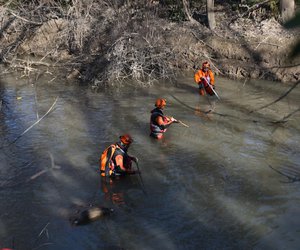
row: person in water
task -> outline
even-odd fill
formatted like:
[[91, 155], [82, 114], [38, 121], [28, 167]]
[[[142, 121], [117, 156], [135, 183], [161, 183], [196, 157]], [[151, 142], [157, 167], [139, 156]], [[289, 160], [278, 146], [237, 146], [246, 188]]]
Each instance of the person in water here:
[[195, 82], [198, 84], [199, 88], [199, 94], [203, 96], [205, 93], [205, 92], [210, 95], [214, 95], [212, 88], [215, 89], [215, 84], [214, 75], [210, 68], [210, 64], [207, 61], [202, 64], [202, 68], [195, 73], [194, 78]]
[[164, 134], [169, 126], [173, 123], [177, 123], [178, 121], [172, 117], [165, 116], [163, 113], [163, 109], [165, 108], [166, 104], [166, 100], [160, 98], [156, 100], [155, 105], [156, 109], [155, 107], [151, 112], [150, 123], [150, 132], [151, 130], [150, 136], [157, 139], [162, 139]]
[[132, 137], [128, 133], [119, 137], [120, 140], [114, 144], [111, 145], [103, 151], [100, 160], [100, 168], [101, 176], [110, 176], [108, 177], [122, 176], [130, 174], [134, 174], [137, 172], [132, 169], [132, 161], [137, 163], [138, 159], [134, 156], [130, 156], [127, 152], [130, 146], [133, 141]]

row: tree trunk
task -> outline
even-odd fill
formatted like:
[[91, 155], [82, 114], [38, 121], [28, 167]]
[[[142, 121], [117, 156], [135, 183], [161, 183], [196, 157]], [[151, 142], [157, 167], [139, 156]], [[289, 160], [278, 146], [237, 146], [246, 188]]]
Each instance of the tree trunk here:
[[295, 1], [293, 0], [280, 0], [280, 9], [281, 15], [283, 22], [285, 22], [292, 18], [294, 16], [295, 8]]
[[213, 30], [215, 28], [216, 24], [215, 20], [214, 7], [214, 0], [207, 0], [207, 13], [208, 25], [211, 30]]

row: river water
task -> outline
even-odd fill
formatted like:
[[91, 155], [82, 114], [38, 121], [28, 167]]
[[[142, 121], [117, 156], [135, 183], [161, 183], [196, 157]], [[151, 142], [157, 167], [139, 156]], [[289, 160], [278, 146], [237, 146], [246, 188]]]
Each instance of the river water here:
[[[221, 99], [200, 97], [191, 76], [180, 77], [174, 87], [164, 84], [154, 87], [127, 87], [94, 91], [88, 87], [74, 85], [49, 75], [45, 75], [33, 83], [17, 75], [6, 75], [0, 82], [1, 107], [0, 118], [1, 148], [0, 167], [0, 247], [13, 247], [20, 250], [35, 249], [83, 250], [104, 249], [299, 249], [300, 243], [300, 120], [299, 103], [300, 90], [299, 85], [281, 100], [265, 108], [259, 108], [274, 101], [288, 91], [291, 85], [262, 81], [239, 82], [217, 77], [217, 91]], [[138, 157], [143, 184], [138, 176], [129, 176], [120, 180], [101, 180], [98, 170], [98, 160], [102, 151], [124, 133], [130, 133], [135, 140], [128, 152]], [[149, 116], [157, 97], [167, 98], [165, 113], [179, 119], [188, 125], [174, 124], [168, 129], [163, 140], [157, 141], [149, 137]], [[113, 214], [87, 225], [74, 227], [69, 223], [69, 217], [86, 208], [90, 204], [114, 208]], [[55, 101], [54, 109], [44, 116]]]

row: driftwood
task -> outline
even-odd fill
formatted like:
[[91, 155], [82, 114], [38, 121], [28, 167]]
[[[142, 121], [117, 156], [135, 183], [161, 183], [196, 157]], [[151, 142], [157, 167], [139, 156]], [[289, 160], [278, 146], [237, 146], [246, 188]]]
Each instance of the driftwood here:
[[[38, 66], [36, 67], [43, 66], [49, 68], [62, 67], [62, 65], [56, 63], [52, 64], [40, 61], [25, 60], [17, 59], [16, 59], [13, 61], [5, 59], [3, 59], [3, 62], [7, 64], [12, 68], [24, 70], [25, 74], [25, 75], [29, 75], [29, 73], [34, 71], [38, 71], [38, 69], [33, 67], [34, 66]], [[28, 74], [25, 73], [28, 72]]]

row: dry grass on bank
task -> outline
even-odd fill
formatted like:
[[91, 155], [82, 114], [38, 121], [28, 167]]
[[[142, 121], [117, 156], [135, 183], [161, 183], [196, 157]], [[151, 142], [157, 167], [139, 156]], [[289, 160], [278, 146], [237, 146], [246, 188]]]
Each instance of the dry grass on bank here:
[[[283, 51], [275, 52], [294, 37], [282, 33], [275, 45], [272, 32], [267, 33], [258, 27], [253, 26], [253, 30], [245, 31], [244, 26], [240, 26], [238, 22], [226, 24], [226, 20], [220, 20], [215, 33], [210, 32], [204, 25], [187, 22], [171, 22], [167, 19], [162, 17], [163, 8], [154, 1], [124, 1], [112, 0], [108, 1], [80, 0], [60, 1], [48, 0], [46, 1], [21, 1], [23, 4], [12, 4], [18, 1], [8, 1], [0, 7], [0, 60], [9, 66], [9, 71], [22, 70], [24, 76], [38, 75], [42, 72], [53, 72], [61, 68], [66, 72], [67, 79], [71, 80], [78, 79], [82, 82], [98, 87], [110, 85], [121, 85], [129, 80], [133, 80], [143, 86], [148, 86], [163, 79], [171, 82], [176, 80], [176, 74], [181, 71], [191, 70], [200, 65], [203, 60], [209, 60], [216, 74], [221, 74], [233, 77], [259, 77], [275, 80], [290, 80], [298, 77], [294, 68], [283, 69], [283, 73], [277, 69], [282, 66], [285, 56]], [[249, 42], [250, 31], [256, 35], [254, 43]], [[219, 17], [227, 16], [220, 12]]]
[[[158, 18], [148, 11], [139, 12], [139, 5], [133, 6], [118, 5], [112, 1], [109, 5], [106, 1], [89, 1], [72, 0], [72, 4], [67, 7], [54, 1], [43, 2], [38, 5], [31, 4], [14, 6], [14, 10], [8, 5], [3, 5], [0, 9], [1, 28], [0, 35], [3, 45], [0, 55], [1, 61], [9, 65], [11, 70], [23, 70], [26, 76], [37, 70], [36, 66], [43, 66], [48, 68], [52, 66], [71, 65], [70, 70], [72, 74], [75, 70], [84, 82], [100, 85], [115, 83], [121, 83], [127, 80], [132, 79], [143, 84], [150, 84], [162, 78], [171, 80], [175, 78], [174, 67], [178, 63], [174, 52], [167, 48], [165, 38], [161, 35], [164, 31], [154, 19]], [[28, 54], [37, 58], [27, 58]], [[172, 66], [169, 60], [174, 57]]]

